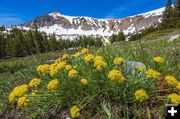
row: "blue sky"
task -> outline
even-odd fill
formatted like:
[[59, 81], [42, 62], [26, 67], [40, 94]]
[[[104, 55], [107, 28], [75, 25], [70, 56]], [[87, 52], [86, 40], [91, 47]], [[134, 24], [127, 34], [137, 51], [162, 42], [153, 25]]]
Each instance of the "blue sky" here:
[[59, 12], [62, 14], [73, 16], [86, 16], [98, 18], [122, 18], [128, 16], [146, 12], [152, 10], [165, 6], [167, 2], [167, 0], [1, 0], [0, 3], [0, 25], [7, 25], [18, 24], [23, 23], [29, 21], [38, 16], [48, 13], [55, 12]]

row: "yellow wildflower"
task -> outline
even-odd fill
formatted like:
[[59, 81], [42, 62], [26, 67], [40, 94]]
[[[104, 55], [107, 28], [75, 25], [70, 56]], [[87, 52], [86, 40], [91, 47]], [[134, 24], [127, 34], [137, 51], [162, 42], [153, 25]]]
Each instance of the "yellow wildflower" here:
[[38, 87], [40, 85], [41, 79], [35, 78], [34, 78], [30, 81], [29, 86], [32, 87]]
[[166, 76], [165, 79], [165, 81], [171, 86], [176, 86], [177, 85], [177, 81], [175, 77], [168, 75], [170, 76]]
[[59, 86], [59, 81], [57, 79], [53, 79], [55, 80], [50, 81], [47, 86], [48, 89], [52, 91], [57, 89]]
[[58, 68], [56, 67], [52, 68], [50, 68], [50, 76], [53, 77], [58, 73]]
[[41, 74], [45, 74], [49, 73], [49, 65], [47, 64], [43, 64], [45, 65], [40, 65], [37, 67], [37, 71], [39, 74], [43, 73]]
[[159, 57], [155, 57], [154, 56], [153, 61], [160, 64], [164, 63], [164, 59], [162, 57], [158, 56]]
[[58, 65], [54, 63], [52, 64], [50, 64], [49, 66], [50, 70], [52, 68], [54, 68]]
[[62, 58], [64, 60], [69, 58], [69, 55], [68, 54], [64, 54]]
[[122, 65], [124, 61], [124, 59], [120, 57], [116, 57], [118, 58], [115, 58], [113, 62], [114, 62], [114, 64], [118, 65]]
[[180, 91], [180, 82], [178, 82], [176, 86], [176, 89]]
[[31, 95], [33, 97], [35, 97], [37, 95], [36, 92], [32, 92]]
[[54, 64], [56, 65], [61, 62], [61, 59], [59, 58], [55, 60]]
[[87, 79], [81, 79], [81, 81], [80, 81], [83, 86], [84, 84], [84, 86], [88, 84], [88, 83]]
[[9, 99], [8, 97], [9, 101], [10, 102], [14, 102], [16, 98], [17, 97], [24, 96], [28, 91], [28, 85], [24, 84], [22, 85], [18, 86], [17, 85], [9, 95]]
[[137, 70], [141, 72], [145, 70], [145, 67], [143, 66], [137, 66], [136, 69]]
[[147, 78], [158, 78], [161, 74], [158, 72], [152, 69], [149, 69], [146, 73]]
[[93, 61], [94, 57], [94, 55], [93, 54], [89, 54], [84, 57], [84, 61], [87, 62]]
[[101, 56], [96, 56], [94, 59], [94, 61], [100, 60], [104, 61], [104, 58]]
[[43, 65], [39, 65], [36, 69], [38, 73], [41, 73], [41, 69]]
[[26, 96], [22, 96], [24, 97], [20, 97], [18, 101], [18, 107], [27, 107], [29, 105], [30, 101]]
[[51, 64], [50, 67], [50, 76], [53, 77], [57, 74], [58, 71], [57, 64], [53, 63], [55, 64]]
[[35, 97], [36, 95], [37, 97], [37, 93], [38, 91], [37, 90], [33, 90], [31, 93], [31, 96]]
[[74, 54], [74, 57], [80, 57], [81, 56], [81, 52], [78, 52]]
[[72, 66], [71, 65], [67, 65], [65, 69], [68, 71], [72, 69]]
[[67, 63], [65, 62], [60, 62], [57, 66], [58, 69], [61, 70], [59, 69], [64, 69], [66, 67]]
[[68, 74], [69, 77], [71, 78], [75, 77], [78, 73], [77, 70], [73, 69], [71, 69]]
[[87, 48], [83, 48], [81, 51], [82, 54], [84, 54], [88, 52], [88, 49]]
[[112, 80], [117, 80], [115, 81], [121, 82], [125, 80], [124, 76], [122, 75], [121, 71], [117, 70], [113, 70], [108, 73], [108, 78]]
[[22, 96], [28, 92], [28, 85], [24, 84], [19, 86], [18, 86], [13, 89], [13, 92], [15, 96]]
[[76, 106], [74, 106], [70, 108], [70, 113], [72, 118], [78, 118], [80, 115], [80, 109]]
[[96, 69], [96, 70], [100, 71], [107, 66], [107, 63], [102, 60], [95, 60], [94, 65], [94, 66]]
[[16, 96], [12, 91], [9, 95], [9, 98], [8, 99], [10, 103], [15, 101], [16, 97]]
[[142, 102], [148, 99], [148, 96], [145, 90], [141, 89], [138, 90], [134, 92], [136, 93], [134, 94], [137, 101]]
[[168, 99], [170, 99], [170, 102], [174, 104], [180, 104], [180, 95], [176, 94], [177, 93], [173, 93], [168, 95]]

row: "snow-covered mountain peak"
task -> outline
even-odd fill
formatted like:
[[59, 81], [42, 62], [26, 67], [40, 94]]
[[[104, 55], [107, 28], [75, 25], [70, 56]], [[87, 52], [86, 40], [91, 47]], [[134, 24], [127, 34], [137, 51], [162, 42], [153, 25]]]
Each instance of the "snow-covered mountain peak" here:
[[95, 35], [95, 36], [99, 35], [105, 37], [107, 37], [122, 30], [125, 34], [133, 33], [140, 30], [151, 26], [160, 22], [162, 18], [162, 14], [164, 10], [164, 8], [160, 8], [152, 11], [127, 17], [125, 18], [117, 19], [99, 19], [83, 16], [72, 16], [64, 15], [58, 12], [55, 12], [38, 17], [24, 25], [26, 27], [33, 29], [35, 25], [38, 27], [38, 30], [45, 32], [48, 34], [51, 34], [56, 33], [57, 36], [64, 37], [74, 36], [81, 35]]
[[151, 11], [144, 13], [138, 15], [143, 15], [147, 17], [150, 15], [157, 16], [158, 15], [162, 15], [165, 9], [165, 7], [164, 7]]
[[49, 15], [55, 18], [59, 17], [57, 16], [63, 17], [65, 15], [58, 13], [60, 12], [52, 12], [54, 13], [50, 13]]

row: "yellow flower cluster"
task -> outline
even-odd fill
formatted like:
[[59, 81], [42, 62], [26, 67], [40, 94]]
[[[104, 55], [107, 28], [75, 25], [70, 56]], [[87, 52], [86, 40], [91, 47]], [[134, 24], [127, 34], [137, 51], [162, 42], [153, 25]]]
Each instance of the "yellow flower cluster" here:
[[159, 57], [155, 57], [154, 56], [153, 61], [160, 64], [164, 63], [164, 59], [162, 57], [158, 56]]
[[68, 71], [72, 69], [72, 66], [70, 65], [68, 65], [64, 68]]
[[57, 79], [53, 79], [55, 80], [50, 81], [47, 86], [48, 89], [52, 91], [57, 89], [59, 86], [59, 81]]
[[114, 64], [118, 65], [122, 65], [124, 61], [125, 60], [121, 57], [116, 57], [118, 58], [115, 58], [113, 62], [114, 62]]
[[49, 73], [50, 71], [50, 76], [53, 77], [57, 74], [58, 70], [57, 65], [55, 64], [51, 64], [49, 70], [50, 70]]
[[145, 70], [145, 67], [141, 66], [137, 66], [139, 67], [136, 67], [136, 70], [141, 72]]
[[61, 62], [61, 59], [59, 58], [55, 60], [54, 64], [56, 65]]
[[28, 85], [24, 84], [22, 84], [24, 85], [16, 86], [10, 94], [9, 97], [9, 102], [11, 102], [15, 101], [16, 97], [20, 97], [25, 95], [28, 91]]
[[180, 104], [180, 95], [176, 94], [177, 93], [173, 93], [171, 94], [170, 94], [167, 96], [171, 103], [176, 104]]
[[38, 87], [40, 85], [41, 79], [35, 78], [34, 78], [29, 82], [29, 86], [32, 87]]
[[134, 94], [137, 101], [142, 102], [146, 101], [148, 98], [148, 96], [145, 90], [141, 89], [138, 90], [134, 92], [136, 93]]
[[96, 70], [100, 71], [107, 66], [107, 63], [105, 62], [103, 57], [101, 56], [96, 56], [94, 59], [94, 66], [96, 69]]
[[87, 48], [83, 48], [81, 51], [82, 54], [84, 54], [88, 52], [89, 50]]
[[66, 69], [65, 68], [67, 64], [68, 63], [61, 61], [63, 62], [60, 62], [57, 66], [58, 70], [62, 69]]
[[146, 73], [147, 78], [159, 78], [159, 76], [162, 75], [158, 72], [152, 69], [149, 69]]
[[68, 76], [71, 78], [74, 78], [76, 75], [77, 77], [78, 71], [74, 69], [72, 69], [68, 72]]
[[94, 61], [96, 61], [100, 60], [104, 61], [104, 58], [101, 56], [96, 56], [94, 59]]
[[37, 68], [37, 72], [40, 74], [45, 74], [49, 73], [49, 65], [47, 64], [42, 64], [44, 65], [39, 65]]
[[180, 91], [180, 82], [178, 82], [176, 86], [176, 89]]
[[94, 57], [94, 55], [92, 54], [88, 54], [84, 57], [84, 61], [87, 62], [93, 61]]
[[38, 91], [36, 90], [32, 90], [31, 95], [31, 96], [35, 97], [36, 96]]
[[69, 58], [69, 55], [68, 54], [64, 54], [62, 58], [64, 60], [65, 60]]
[[80, 57], [81, 56], [81, 52], [78, 52], [74, 54], [74, 57]]
[[70, 108], [70, 113], [72, 118], [78, 118], [80, 115], [80, 109], [76, 106], [74, 106]]
[[122, 75], [121, 71], [117, 70], [113, 70], [108, 73], [108, 78], [112, 80], [117, 80], [115, 81], [121, 82], [125, 80], [124, 76]]
[[169, 75], [165, 77], [165, 80], [169, 86], [176, 86], [178, 82], [177, 81], [175, 77]]
[[24, 97], [20, 97], [18, 101], [18, 107], [27, 107], [29, 105], [30, 101], [26, 96], [22, 96]]
[[87, 79], [81, 79], [81, 81], [80, 81], [82, 85], [86, 86], [88, 83]]

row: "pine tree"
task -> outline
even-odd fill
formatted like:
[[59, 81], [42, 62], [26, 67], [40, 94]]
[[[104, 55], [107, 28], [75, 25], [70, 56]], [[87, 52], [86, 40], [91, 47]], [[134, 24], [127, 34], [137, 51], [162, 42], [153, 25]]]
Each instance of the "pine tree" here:
[[14, 36], [13, 36], [16, 43], [16, 56], [21, 57], [26, 56], [26, 48], [25, 50], [26, 45], [24, 41], [25, 41], [23, 36], [22, 31], [21, 31], [18, 29], [14, 29], [13, 32]]
[[180, 0], [175, 0], [174, 7], [175, 16], [176, 26], [175, 24], [176, 28], [180, 28]]
[[116, 42], [117, 40], [117, 42], [121, 41], [125, 41], [125, 36], [123, 32], [124, 31], [120, 31], [117, 36]]
[[49, 43], [49, 48], [47, 48], [51, 51], [55, 51], [58, 50], [57, 40], [56, 39], [55, 34], [54, 34], [51, 36], [50, 37], [48, 41], [49, 41], [48, 45]]
[[176, 17], [180, 18], [180, 0], [175, 0], [174, 6], [175, 14]]
[[110, 40], [111, 44], [117, 41], [116, 40], [117, 37], [114, 33], [113, 35], [109, 37], [109, 42]]
[[167, 3], [163, 16], [162, 21], [161, 27], [164, 29], [173, 28], [175, 25], [175, 18], [174, 20], [175, 17], [174, 10], [172, 6], [172, 1], [170, 0], [168, 0]]
[[3, 47], [4, 43], [5, 38], [4, 40], [4, 36], [1, 32], [0, 34], [0, 58], [1, 58], [5, 57], [3, 56], [4, 52], [3, 54], [4, 50], [3, 48], [5, 47]]

